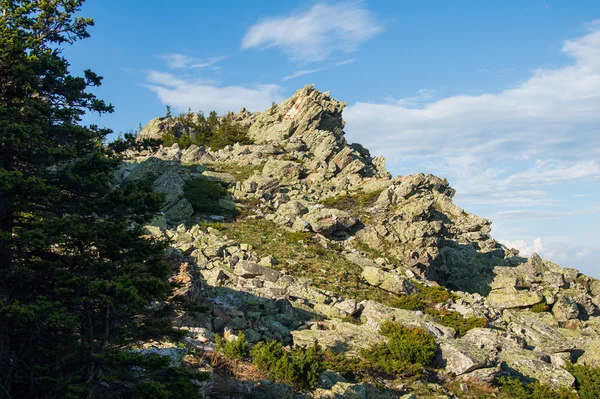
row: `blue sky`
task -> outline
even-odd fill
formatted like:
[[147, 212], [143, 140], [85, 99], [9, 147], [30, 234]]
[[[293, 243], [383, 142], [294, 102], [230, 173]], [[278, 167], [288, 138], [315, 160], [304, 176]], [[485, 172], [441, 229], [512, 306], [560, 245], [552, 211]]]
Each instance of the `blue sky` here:
[[262, 111], [274, 101], [280, 101], [305, 84], [313, 84], [349, 105], [344, 112], [347, 140], [364, 144], [374, 155], [385, 154], [392, 174], [427, 172], [448, 178], [458, 192], [454, 200], [467, 210], [493, 220], [493, 236], [528, 255], [535, 251], [565, 267], [573, 267], [600, 278], [600, 23], [600, 1], [514, 1], [492, 2], [460, 1], [356, 1], [334, 2], [300, 1], [146, 1], [88, 0], [81, 13], [96, 19], [91, 38], [65, 50], [75, 73], [90, 68], [106, 78], [98, 94], [115, 105], [116, 113], [100, 118], [90, 116], [85, 120], [120, 131], [131, 130], [164, 113], [166, 103], [175, 110], [236, 111], [243, 106], [253, 111]]

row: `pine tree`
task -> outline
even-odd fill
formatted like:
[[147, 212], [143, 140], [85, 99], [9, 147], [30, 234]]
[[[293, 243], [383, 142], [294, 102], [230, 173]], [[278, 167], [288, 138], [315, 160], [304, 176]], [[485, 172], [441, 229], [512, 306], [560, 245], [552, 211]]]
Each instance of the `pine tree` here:
[[[0, 0], [0, 395], [15, 398], [44, 397], [101, 397], [124, 396], [149, 387], [142, 383], [139, 388], [125, 380], [123, 370], [131, 370], [131, 352], [121, 350], [142, 337], [143, 332], [153, 325], [147, 305], [167, 298], [171, 288], [166, 279], [168, 268], [164, 260], [164, 244], [142, 237], [142, 227], [159, 209], [162, 197], [139, 185], [113, 186], [112, 180], [120, 159], [102, 144], [110, 130], [81, 126], [81, 118], [85, 112], [112, 113], [112, 107], [90, 93], [88, 88], [101, 85], [101, 78], [89, 70], [81, 77], [70, 75], [68, 62], [62, 55], [60, 47], [88, 37], [87, 28], [93, 24], [91, 19], [74, 17], [84, 0]], [[165, 390], [162, 383], [156, 380], [152, 386]]]

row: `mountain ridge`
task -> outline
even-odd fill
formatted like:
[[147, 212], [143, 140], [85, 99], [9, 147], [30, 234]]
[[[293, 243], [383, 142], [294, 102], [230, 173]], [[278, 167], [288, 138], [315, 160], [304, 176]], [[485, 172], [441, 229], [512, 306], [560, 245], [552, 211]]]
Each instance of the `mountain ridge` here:
[[[374, 157], [361, 145], [346, 143], [342, 113], [345, 104], [307, 85], [288, 99], [264, 112], [251, 113], [244, 109], [227, 117], [244, 127], [253, 144], [233, 144], [217, 150], [195, 145], [183, 149], [177, 144], [155, 150], [127, 151], [116, 181], [151, 180], [154, 189], [167, 195], [162, 215], [147, 229], [149, 234], [170, 240], [175, 271], [173, 279], [184, 284], [179, 294], [208, 305], [212, 313], [197, 320], [183, 315], [175, 322], [188, 333], [188, 342], [203, 350], [212, 350], [213, 335], [224, 333], [234, 336], [242, 331], [250, 343], [275, 339], [286, 345], [310, 345], [313, 341], [355, 356], [370, 345], [387, 341], [378, 331], [387, 320], [422, 328], [435, 337], [438, 349], [434, 366], [439, 379], [489, 385], [502, 375], [536, 380], [555, 389], [572, 387], [576, 379], [562, 366], [571, 363], [600, 367], [600, 357], [595, 346], [600, 336], [600, 281], [532, 255], [527, 259], [493, 239], [489, 220], [467, 213], [451, 201], [455, 193], [445, 178], [422, 174], [392, 177], [385, 167], [385, 157]], [[342, 381], [310, 392], [313, 397], [346, 397], [352, 389], [362, 389], [363, 397], [397, 397], [421, 392], [415, 384], [401, 388], [386, 378], [379, 380], [385, 389], [377, 389], [371, 383]], [[263, 388], [285, 389], [288, 398], [306, 394], [256, 382], [250, 388], [234, 378], [216, 379], [204, 387], [206, 397], [216, 397], [226, 391], [232, 397], [253, 395], [279, 395]], [[138, 140], [162, 138], [163, 133], [194, 136], [193, 130], [172, 118], [155, 118], [138, 133]], [[414, 297], [442, 286], [449, 290], [449, 295], [437, 303], [427, 303], [423, 309], [403, 309], [392, 306], [400, 298]], [[210, 191], [213, 183], [226, 189], [211, 212], [199, 211], [189, 188], [195, 184]], [[440, 384], [439, 398], [455, 395], [444, 384]], [[466, 322], [467, 328], [458, 322], [449, 327], [448, 314]]]

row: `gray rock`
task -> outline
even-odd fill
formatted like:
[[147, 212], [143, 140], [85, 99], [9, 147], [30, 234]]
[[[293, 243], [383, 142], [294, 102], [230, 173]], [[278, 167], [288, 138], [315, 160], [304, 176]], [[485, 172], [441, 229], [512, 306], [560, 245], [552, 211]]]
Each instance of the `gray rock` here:
[[313, 231], [324, 235], [328, 235], [338, 231], [346, 231], [352, 228], [356, 224], [356, 220], [348, 213], [342, 210], [327, 208], [313, 208], [308, 213], [303, 216], [304, 220], [309, 223]]
[[446, 371], [455, 375], [460, 375], [468, 373], [478, 369], [491, 367], [492, 364], [485, 351], [481, 350], [474, 344], [468, 341], [460, 339], [443, 339], [438, 341], [439, 347], [439, 351], [435, 363], [440, 367], [444, 367]]
[[243, 278], [251, 278], [260, 277], [267, 281], [276, 282], [282, 274], [275, 270], [250, 262], [242, 260], [236, 264], [234, 272], [239, 276]]

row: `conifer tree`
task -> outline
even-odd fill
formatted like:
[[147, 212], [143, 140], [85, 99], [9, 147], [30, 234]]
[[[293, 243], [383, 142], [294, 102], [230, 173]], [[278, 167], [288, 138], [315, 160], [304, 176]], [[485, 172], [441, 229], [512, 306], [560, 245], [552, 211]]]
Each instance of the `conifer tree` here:
[[150, 303], [164, 300], [171, 290], [166, 278], [169, 269], [164, 261], [164, 245], [142, 237], [142, 227], [159, 209], [162, 197], [139, 185], [113, 186], [114, 172], [121, 160], [102, 144], [109, 130], [82, 126], [81, 119], [86, 112], [112, 113], [112, 107], [90, 93], [89, 88], [100, 85], [101, 78], [87, 69], [82, 77], [70, 75], [68, 62], [59, 48], [89, 36], [86, 29], [93, 24], [91, 19], [74, 17], [84, 0], [0, 0], [0, 397], [22, 398], [37, 397], [126, 397], [134, 392], [165, 391], [159, 380], [134, 385], [126, 381], [124, 370], [131, 371], [132, 352], [120, 350], [143, 336], [144, 328], [152, 325], [147, 310]]

